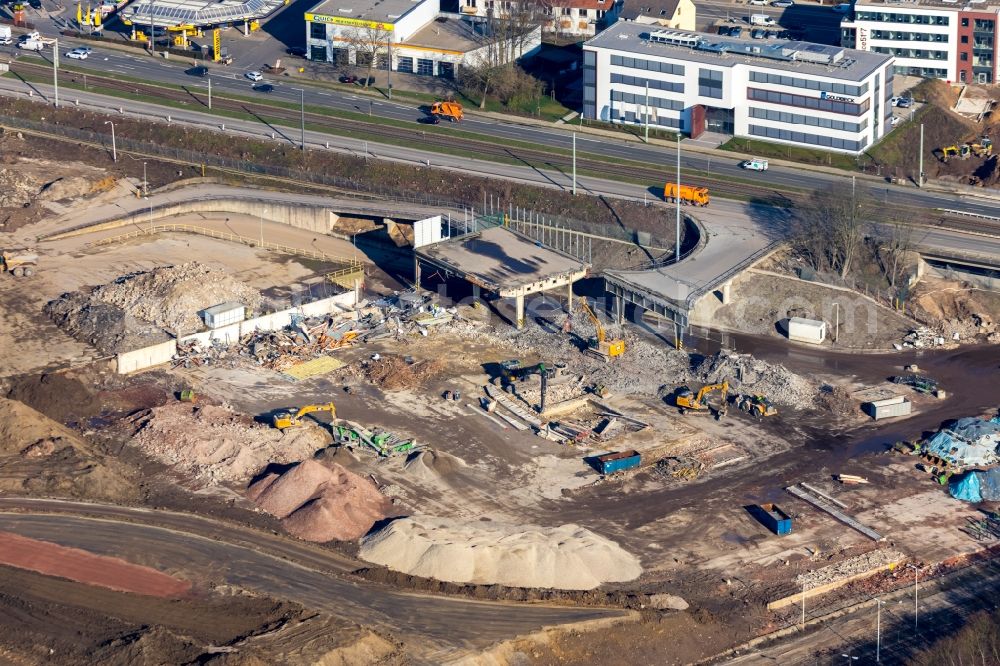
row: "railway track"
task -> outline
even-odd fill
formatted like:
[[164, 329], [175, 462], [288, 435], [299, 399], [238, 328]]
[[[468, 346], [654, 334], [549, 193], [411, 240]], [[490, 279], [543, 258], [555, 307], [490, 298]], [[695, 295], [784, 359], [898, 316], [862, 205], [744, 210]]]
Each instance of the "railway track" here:
[[[520, 163], [535, 168], [566, 172], [572, 168], [572, 157], [549, 151], [499, 145], [489, 141], [454, 136], [429, 129], [421, 131], [420, 144], [444, 152], [459, 150], [474, 157]], [[759, 200], [763, 203], [786, 206], [803, 202], [808, 194], [806, 190], [778, 190], [772, 184], [758, 185], [709, 174], [701, 170], [686, 169], [687, 176], [697, 178], [699, 183], [708, 186], [714, 195], [724, 198]], [[310, 127], [341, 135], [364, 136], [375, 142], [413, 144], [414, 129], [306, 111], [305, 120]], [[207, 112], [207, 103], [199, 93], [152, 84], [129, 82], [98, 74], [86, 74], [89, 86], [127, 94], [151, 96]], [[300, 110], [265, 103], [228, 98], [224, 93], [213, 95], [213, 110], [224, 110], [253, 116], [265, 124], [275, 122], [289, 128], [297, 127], [301, 119]], [[619, 178], [638, 183], [657, 185], [665, 180], [665, 168], [644, 166], [638, 163], [611, 163], [584, 155], [576, 160], [578, 173], [606, 174], [611, 170]], [[1000, 234], [1000, 221], [963, 216], [942, 210], [927, 226], [978, 233], [993, 236]], [[45, 76], [51, 71], [48, 67], [24, 62], [11, 63], [11, 72], [34, 76]], [[895, 205], [895, 210], [906, 219], [927, 219], [929, 210], [915, 206]], [[74, 84], [81, 75], [69, 73], [65, 75]]]

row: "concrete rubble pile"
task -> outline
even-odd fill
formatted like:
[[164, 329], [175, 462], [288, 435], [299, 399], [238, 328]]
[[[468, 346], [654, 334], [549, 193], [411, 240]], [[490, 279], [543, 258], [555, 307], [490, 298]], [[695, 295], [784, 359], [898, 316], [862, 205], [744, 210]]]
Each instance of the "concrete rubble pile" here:
[[359, 555], [363, 559], [407, 574], [457, 583], [497, 584], [515, 587], [587, 590], [605, 583], [634, 580], [643, 572], [639, 560], [615, 543], [580, 526], [569, 524], [553, 527], [502, 524], [493, 522], [464, 523], [456, 520], [426, 516], [412, 516], [396, 520], [363, 538]]
[[287, 464], [310, 458], [318, 451], [332, 443], [332, 437], [325, 429], [308, 425], [283, 431], [254, 422], [251, 417], [239, 413], [226, 406], [177, 402], [141, 411], [119, 422], [131, 437], [129, 444], [138, 448], [147, 455], [181, 473], [188, 474], [205, 483], [237, 482], [244, 483], [272, 463]]
[[823, 585], [840, 581], [855, 575], [869, 572], [879, 569], [885, 570], [891, 565], [896, 564], [906, 559], [902, 553], [894, 549], [884, 548], [867, 552], [828, 566], [802, 574], [797, 575], [796, 582], [799, 587], [805, 586], [806, 590]]
[[706, 384], [728, 381], [731, 391], [753, 394], [762, 394], [776, 404], [795, 407], [811, 407], [817, 397], [819, 387], [817, 383], [789, 371], [784, 366], [771, 364], [747, 354], [740, 354], [724, 350], [705, 358], [694, 372], [696, 378]]
[[[922, 326], [907, 333], [899, 344], [894, 344], [897, 350], [901, 350], [905, 348], [921, 348], [945, 345], [946, 338], [927, 327]], [[949, 336], [949, 340], [955, 336]]]

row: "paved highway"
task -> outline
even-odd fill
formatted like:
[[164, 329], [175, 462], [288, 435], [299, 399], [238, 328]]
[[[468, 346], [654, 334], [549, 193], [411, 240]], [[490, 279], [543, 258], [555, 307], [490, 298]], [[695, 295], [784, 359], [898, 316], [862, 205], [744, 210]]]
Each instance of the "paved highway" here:
[[[416, 104], [378, 99], [353, 92], [351, 87], [345, 85], [343, 91], [319, 89], [306, 85], [300, 89], [281, 79], [272, 80], [276, 90], [268, 95], [252, 91], [252, 83], [243, 78], [244, 70], [219, 66], [211, 68], [212, 93], [231, 93], [298, 104], [303, 89], [307, 105], [376, 116], [412, 123], [415, 131], [443, 131], [438, 127], [421, 125], [416, 122], [423, 114]], [[202, 99], [207, 98], [207, 80], [185, 74], [186, 64], [98, 47], [88, 61], [72, 61], [72, 66], [92, 68], [95, 72], [133, 77], [144, 81], [169, 83], [187, 86], [193, 95]], [[764, 179], [777, 188], [795, 188], [806, 191], [844, 180], [848, 174], [812, 170], [807, 167], [790, 167], [774, 165], [765, 174], [749, 174], [737, 166], [742, 156], [696, 153], [687, 147], [682, 157], [682, 168], [710, 173], [715, 176], [745, 179], [754, 178]], [[859, 181], [869, 182], [876, 195], [888, 205], [907, 205], [926, 209], [945, 208], [1000, 217], [1000, 202], [888, 184], [878, 180], [859, 177]], [[570, 152], [572, 148], [572, 134], [569, 126], [542, 125], [514, 120], [502, 121], [487, 117], [469, 117], [461, 123], [461, 130], [495, 138], [520, 141], [535, 146], [545, 146]], [[578, 134], [578, 151], [593, 156], [635, 161], [663, 168], [666, 179], [676, 163], [675, 151], [668, 147], [644, 144], [637, 140], [590, 134]], [[75, 78], [78, 84], [83, 84], [83, 75], [63, 70], [61, 74], [64, 84]], [[62, 99], [71, 99], [81, 95], [63, 88]], [[70, 61], [60, 59], [65, 67]]]
[[561, 607], [477, 601], [471, 599], [406, 593], [342, 575], [359, 565], [348, 558], [313, 545], [189, 514], [74, 502], [7, 498], [0, 499], [0, 529], [104, 555], [119, 556], [197, 580], [208, 579], [288, 600], [362, 624], [375, 625], [407, 641], [408, 653], [433, 664], [458, 655], [469, 649], [482, 649], [496, 642], [553, 625], [620, 616], [624, 612], [606, 609]]

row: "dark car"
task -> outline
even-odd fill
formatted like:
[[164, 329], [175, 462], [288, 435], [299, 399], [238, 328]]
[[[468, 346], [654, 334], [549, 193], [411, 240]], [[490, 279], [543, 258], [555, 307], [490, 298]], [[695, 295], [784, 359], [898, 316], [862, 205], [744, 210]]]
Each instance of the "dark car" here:
[[734, 37], [738, 38], [742, 36], [743, 28], [738, 26], [730, 29], [730, 37]]
[[203, 78], [207, 76], [209, 69], [205, 66], [196, 66], [186, 70], [185, 73], [189, 75]]
[[306, 47], [302, 46], [294, 46], [287, 49], [287, 54], [293, 56], [305, 57], [307, 53]]
[[419, 123], [436, 125], [440, 124], [440, 117], [435, 115], [428, 115], [420, 118], [418, 120]]
[[345, 84], [356, 84], [359, 80], [357, 76], [353, 75], [343, 75], [339, 77], [339, 82]]
[[765, 39], [767, 36], [767, 32], [762, 29], [752, 29], [750, 35], [752, 39]]
[[253, 90], [257, 92], [265, 93], [269, 93], [273, 92], [274, 88], [273, 84], [264, 83], [253, 86]]
[[728, 36], [730, 32], [730, 28], [727, 26], [720, 26], [717, 31], [718, 35], [724, 36]]
[[775, 38], [780, 39], [791, 39], [792, 36], [790, 30], [780, 30], [775, 34]]

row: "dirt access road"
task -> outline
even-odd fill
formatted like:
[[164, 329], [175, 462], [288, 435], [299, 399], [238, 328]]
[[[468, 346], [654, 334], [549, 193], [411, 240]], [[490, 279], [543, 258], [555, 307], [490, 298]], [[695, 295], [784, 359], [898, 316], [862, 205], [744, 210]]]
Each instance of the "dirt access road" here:
[[470, 650], [483, 649], [494, 643], [549, 626], [620, 616], [621, 612], [603, 609], [579, 609], [534, 605], [519, 605], [403, 593], [375, 585], [346, 580], [337, 574], [358, 567], [350, 559], [319, 548], [261, 532], [185, 514], [75, 502], [6, 498], [0, 500], [0, 529], [100, 554], [120, 557], [162, 570], [256, 591], [367, 625], [376, 625], [398, 636], [407, 646], [407, 653], [422, 662], [439, 663], [465, 655]]

